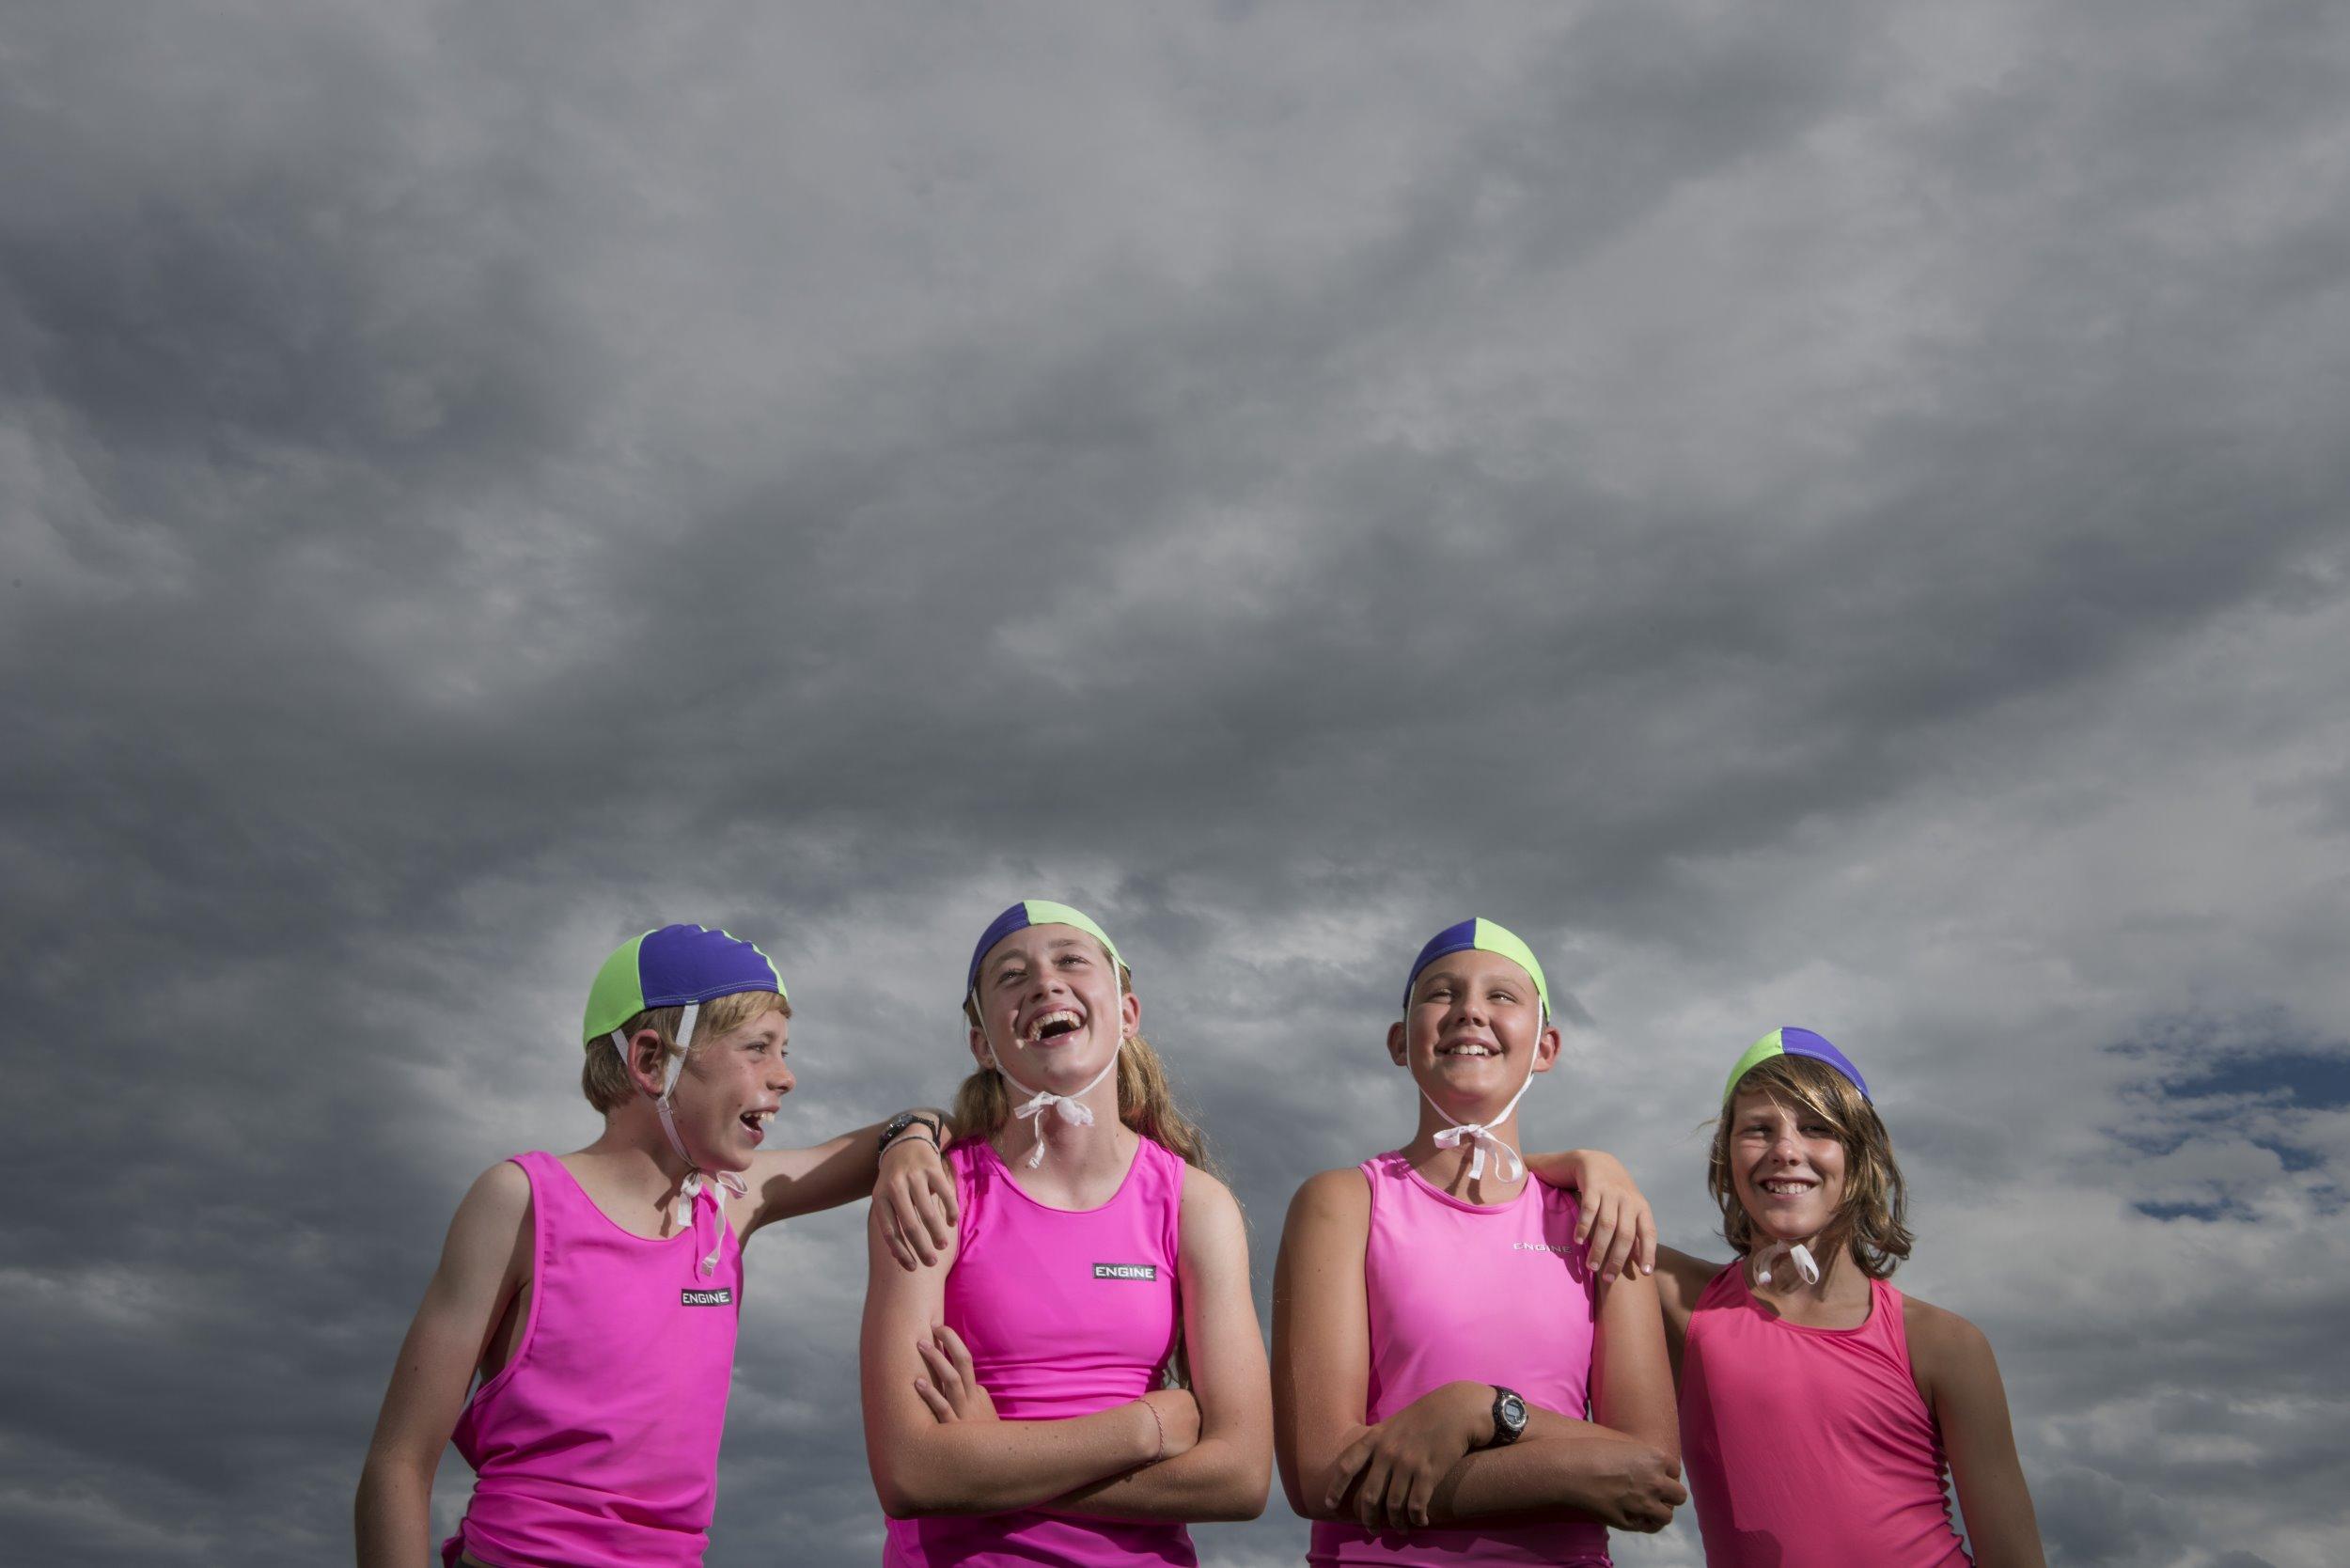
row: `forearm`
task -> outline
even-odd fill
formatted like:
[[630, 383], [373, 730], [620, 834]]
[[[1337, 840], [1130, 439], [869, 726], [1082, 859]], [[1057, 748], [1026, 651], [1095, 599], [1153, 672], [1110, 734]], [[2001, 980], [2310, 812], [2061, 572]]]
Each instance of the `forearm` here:
[[1044, 1511], [1066, 1515], [1117, 1520], [1204, 1522], [1251, 1520], [1263, 1513], [1270, 1479], [1247, 1446], [1229, 1435], [1206, 1437], [1185, 1453], [1100, 1480], [1052, 1500]]
[[1530, 1424], [1527, 1436], [1505, 1448], [1480, 1450], [1464, 1456], [1438, 1483], [1428, 1505], [1431, 1522], [1438, 1526], [1516, 1516], [1551, 1522], [1599, 1522], [1592, 1509], [1606, 1500], [1623, 1466], [1621, 1454], [1636, 1441], [1586, 1421], [1556, 1417], [1552, 1423]]
[[888, 1462], [875, 1471], [885, 1511], [894, 1517], [996, 1513], [1037, 1506], [1151, 1462], [1160, 1449], [1159, 1423], [1138, 1401], [1088, 1416], [1058, 1420], [1004, 1420], [935, 1423], [901, 1432], [885, 1444]]
[[418, 1474], [414, 1467], [370, 1458], [363, 1471], [353, 1506], [357, 1568], [415, 1568], [434, 1557], [430, 1520], [431, 1470]]

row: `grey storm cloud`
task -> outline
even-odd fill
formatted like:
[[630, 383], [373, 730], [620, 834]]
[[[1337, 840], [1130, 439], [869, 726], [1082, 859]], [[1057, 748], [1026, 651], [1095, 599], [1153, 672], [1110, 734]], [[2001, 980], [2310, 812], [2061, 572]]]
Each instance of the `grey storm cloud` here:
[[[1120, 933], [1158, 1040], [1250, 1213], [1260, 1294], [1296, 1182], [1403, 1137], [1412, 1112], [1379, 1047], [1407, 955], [1438, 924], [1483, 912], [1527, 933], [1567, 999], [1567, 1053], [1525, 1105], [1531, 1138], [1623, 1152], [1680, 1245], [1712, 1247], [1700, 1124], [1738, 1046], [1778, 1022], [1818, 1026], [1867, 1065], [1909, 1167], [1922, 1246], [1902, 1282], [1982, 1322], [1998, 1348], [2053, 1562], [2295, 1568], [2340, 1561], [2349, 1395], [2328, 1334], [2350, 1270], [2342, 1231], [2350, 638], [2350, 24], [2324, 4], [1858, 7], [576, 8], [0, 7], [0, 922], [17, 975], [0, 1311], [0, 1528], [28, 1559], [298, 1563], [336, 1558], [381, 1384], [459, 1193], [504, 1153], [587, 1141], [572, 1052], [581, 987], [610, 944], [669, 917], [760, 934], [791, 978], [803, 1080], [784, 1124], [807, 1139], [949, 1092], [965, 1058], [953, 1006], [968, 940], [1011, 897], [1068, 896]], [[854, 1435], [859, 1226], [847, 1213], [801, 1220], [754, 1247], [712, 1562], [870, 1560], [879, 1517]], [[1277, 1500], [1265, 1521], [1196, 1532], [1214, 1563], [1294, 1561], [1305, 1533]], [[1686, 1523], [1620, 1560], [1694, 1564]], [[449, 1456], [435, 1510], [452, 1523], [466, 1480]]]

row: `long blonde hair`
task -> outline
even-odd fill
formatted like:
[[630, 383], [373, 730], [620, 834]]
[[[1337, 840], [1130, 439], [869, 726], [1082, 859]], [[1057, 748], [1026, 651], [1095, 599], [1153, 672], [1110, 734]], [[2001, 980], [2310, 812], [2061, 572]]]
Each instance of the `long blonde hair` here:
[[[1905, 1224], [1906, 1186], [1892, 1151], [1889, 1136], [1874, 1107], [1849, 1079], [1823, 1062], [1793, 1055], [1766, 1058], [1738, 1080], [1736, 1093], [1760, 1092], [1816, 1115], [1831, 1128], [1845, 1152], [1845, 1190], [1838, 1212], [1820, 1238], [1822, 1258], [1848, 1247], [1865, 1276], [1886, 1279], [1910, 1255], [1914, 1239]], [[1722, 1214], [1724, 1238], [1743, 1258], [1755, 1248], [1756, 1230], [1734, 1191], [1730, 1152], [1734, 1095], [1724, 1106], [1709, 1154], [1708, 1185]]]
[[[1214, 1175], [1204, 1137], [1177, 1103], [1161, 1057], [1140, 1034], [1126, 1035], [1120, 1047], [1116, 1079], [1120, 1121], [1128, 1128], [1171, 1151], [1188, 1165]], [[952, 1113], [959, 1138], [993, 1138], [1010, 1116], [1011, 1097], [1004, 1074], [991, 1065], [971, 1073], [958, 1089]], [[983, 1030], [975, 1003], [966, 996], [963, 1012], [971, 1027]], [[1121, 961], [1116, 966], [1122, 996], [1132, 992], [1131, 972]]]

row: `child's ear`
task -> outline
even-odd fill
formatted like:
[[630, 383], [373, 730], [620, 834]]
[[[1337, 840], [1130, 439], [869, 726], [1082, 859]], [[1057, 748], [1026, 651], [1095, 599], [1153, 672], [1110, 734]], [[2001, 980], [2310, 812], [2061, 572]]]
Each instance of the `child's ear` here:
[[664, 1090], [668, 1045], [657, 1030], [645, 1027], [630, 1036], [627, 1066], [631, 1081], [645, 1094], [657, 1098]]
[[1407, 1035], [1405, 1023], [1400, 1021], [1390, 1025], [1387, 1031], [1387, 1048], [1392, 1061], [1399, 1066], [1405, 1065], [1407, 1060]]

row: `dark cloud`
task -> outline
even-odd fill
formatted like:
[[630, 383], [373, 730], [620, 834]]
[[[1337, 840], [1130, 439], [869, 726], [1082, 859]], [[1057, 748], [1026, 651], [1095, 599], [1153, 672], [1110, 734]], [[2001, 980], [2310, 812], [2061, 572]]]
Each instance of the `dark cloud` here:
[[[1378, 1047], [1402, 963], [1429, 929], [1483, 912], [1526, 933], [1572, 1002], [1567, 1056], [1525, 1108], [1535, 1140], [1622, 1149], [1681, 1242], [1705, 1245], [1701, 1119], [1744, 1041], [1799, 1019], [1854, 1044], [1909, 1161], [1924, 1242], [1905, 1281], [1983, 1323], [1999, 1349], [2055, 1561], [2307, 1564], [2338, 1557], [2344, 1387], [2324, 1373], [2342, 1280], [2342, 947], [2345, 605], [2343, 22], [2322, 5], [1816, 9], [1796, 18], [1694, 7], [1329, 17], [1305, 8], [914, 17], [740, 8], [540, 20], [507, 8], [12, 9], [0, 71], [1, 907], [24, 1037], [0, 1124], [23, 1200], [6, 1220], [3, 1523], [23, 1552], [102, 1561], [331, 1560], [383, 1377], [459, 1193], [494, 1158], [592, 1132], [572, 1085], [578, 986], [612, 941], [673, 916], [766, 934], [792, 980], [806, 1072], [786, 1131], [810, 1138], [950, 1090], [965, 1060], [951, 1002], [970, 934], [1010, 897], [1049, 890], [1098, 910], [1134, 954], [1149, 1024], [1251, 1214], [1260, 1292], [1298, 1178], [1368, 1154], [1410, 1115]], [[870, 1560], [877, 1523], [853, 1425], [857, 1222], [814, 1217], [755, 1247], [713, 1561]], [[1215, 1561], [1293, 1560], [1303, 1527], [1276, 1517], [1198, 1532]], [[1686, 1527], [1624, 1561], [1695, 1562]]]

